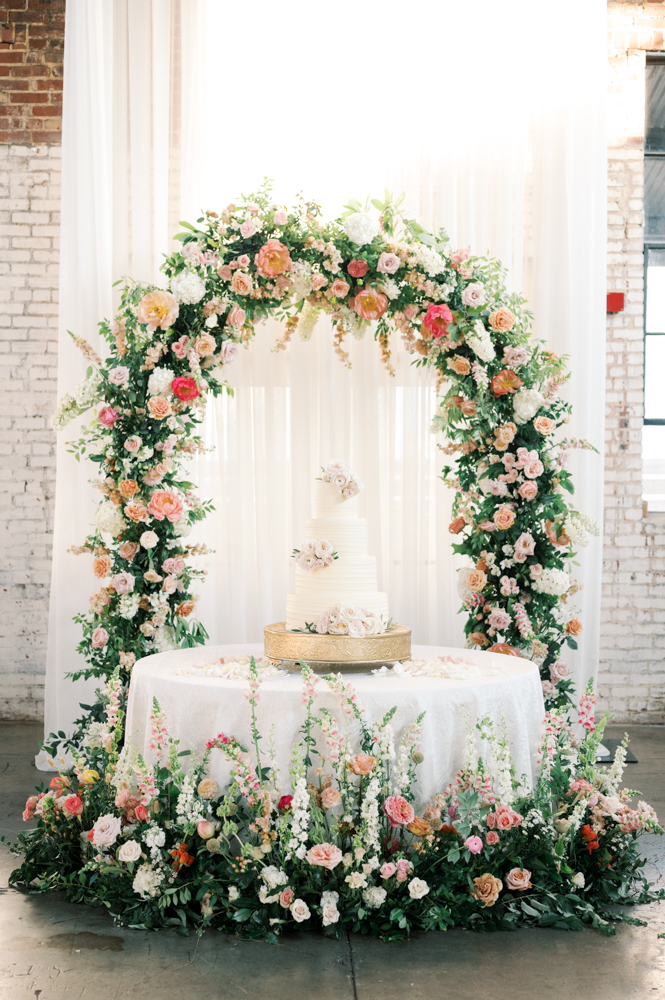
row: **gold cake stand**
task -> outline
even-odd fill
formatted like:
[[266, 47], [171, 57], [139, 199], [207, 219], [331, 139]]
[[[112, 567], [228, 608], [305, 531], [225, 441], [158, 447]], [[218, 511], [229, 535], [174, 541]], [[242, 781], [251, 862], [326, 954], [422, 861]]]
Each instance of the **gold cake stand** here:
[[299, 672], [301, 662], [306, 662], [316, 673], [339, 672], [362, 672], [382, 664], [408, 660], [411, 655], [411, 630], [403, 626], [394, 626], [384, 633], [357, 638], [346, 635], [319, 634], [286, 630], [285, 622], [268, 625], [264, 629], [264, 641], [265, 653], [270, 662], [292, 672]]

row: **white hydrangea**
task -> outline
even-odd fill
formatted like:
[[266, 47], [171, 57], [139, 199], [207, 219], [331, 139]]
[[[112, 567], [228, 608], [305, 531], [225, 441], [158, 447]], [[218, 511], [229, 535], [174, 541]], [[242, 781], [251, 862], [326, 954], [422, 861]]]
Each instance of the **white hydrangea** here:
[[469, 346], [481, 361], [488, 362], [492, 360], [496, 354], [490, 333], [485, 327], [481, 320], [476, 320], [474, 324], [474, 330], [466, 335], [466, 341]]
[[590, 536], [597, 536], [599, 533], [599, 526], [597, 521], [594, 517], [583, 512], [572, 511], [566, 519], [563, 526], [566, 534], [574, 545], [581, 547], [585, 547], [589, 544]]
[[140, 593], [130, 593], [120, 597], [118, 608], [118, 614], [123, 618], [130, 621], [138, 611], [141, 598]]
[[159, 889], [164, 877], [164, 873], [153, 868], [151, 864], [147, 862], [140, 866], [134, 878], [132, 886], [135, 892], [143, 898], [154, 897], [159, 894]]
[[371, 908], [379, 908], [385, 900], [387, 895], [387, 890], [381, 887], [374, 886], [366, 889], [363, 893], [363, 899], [367, 906]]
[[90, 749], [95, 749], [102, 746], [102, 737], [108, 734], [108, 730], [105, 723], [99, 722], [92, 722], [87, 729], [83, 741], [83, 746]]
[[102, 501], [97, 509], [96, 516], [96, 525], [98, 530], [115, 536], [127, 529], [128, 525], [119, 508], [109, 501]]
[[203, 297], [206, 291], [206, 284], [197, 272], [189, 270], [183, 270], [172, 278], [170, 284], [171, 291], [180, 304], [194, 304], [200, 301]]
[[521, 388], [513, 396], [513, 410], [515, 422], [519, 424], [524, 424], [533, 418], [546, 401], [543, 396], [537, 389]]
[[417, 253], [418, 263], [429, 276], [432, 277], [444, 272], [446, 267], [446, 262], [442, 256], [436, 251], [422, 243], [417, 249]]
[[343, 229], [351, 241], [359, 246], [371, 243], [374, 238], [379, 234], [379, 224], [377, 220], [364, 212], [357, 212], [348, 216], [343, 223]]
[[531, 585], [533, 590], [539, 593], [560, 597], [567, 592], [571, 585], [570, 576], [562, 570], [554, 568], [545, 568], [540, 576], [534, 580]]
[[148, 381], [148, 392], [151, 396], [164, 394], [170, 392], [171, 382], [175, 377], [175, 373], [171, 370], [167, 368], [155, 368], [151, 374]]

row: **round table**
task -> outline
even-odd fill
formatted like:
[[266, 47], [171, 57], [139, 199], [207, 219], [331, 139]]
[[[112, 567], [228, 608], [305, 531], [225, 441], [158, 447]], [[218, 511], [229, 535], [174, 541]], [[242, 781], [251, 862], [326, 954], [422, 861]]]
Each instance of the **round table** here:
[[[365, 673], [344, 675], [355, 690], [369, 722], [380, 719], [393, 705], [398, 707], [393, 721], [397, 739], [401, 729], [425, 711], [421, 749], [425, 759], [417, 770], [416, 795], [419, 805], [429, 800], [434, 793], [442, 791], [462, 764], [465, 740], [464, 709], [474, 721], [487, 716], [497, 724], [505, 719], [517, 775], [532, 780], [535, 749], [544, 712], [542, 691], [537, 665], [525, 659], [481, 651], [413, 645], [412, 656], [426, 658], [442, 656], [463, 657], [481, 668], [481, 675], [460, 679], [442, 679], [429, 676], [415, 677]], [[126, 733], [148, 762], [152, 762], [149, 719], [154, 697], [164, 712], [169, 735], [180, 742], [179, 749], [203, 752], [206, 741], [222, 732], [234, 736], [250, 749], [249, 708], [245, 695], [246, 680], [182, 673], [195, 665], [242, 655], [263, 656], [262, 644], [237, 644], [174, 650], [145, 657], [134, 665], [129, 693]], [[262, 736], [261, 752], [266, 752], [272, 726], [281, 790], [290, 789], [289, 761], [292, 747], [305, 716], [300, 673], [264, 678], [256, 714]], [[339, 720], [343, 719], [338, 697], [320, 680], [315, 708], [328, 707]], [[223, 787], [229, 782], [229, 766], [219, 751], [212, 751], [208, 773]]]

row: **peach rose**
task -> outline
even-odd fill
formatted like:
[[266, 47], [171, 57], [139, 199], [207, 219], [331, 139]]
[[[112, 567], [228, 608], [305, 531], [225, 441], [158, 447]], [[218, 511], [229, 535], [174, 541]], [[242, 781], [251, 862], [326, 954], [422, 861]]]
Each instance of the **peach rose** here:
[[124, 511], [125, 516], [136, 523], [148, 520], [148, 510], [142, 502], [137, 500], [133, 500], [125, 506]]
[[233, 274], [231, 285], [236, 293], [244, 296], [249, 295], [253, 287], [253, 282], [251, 276], [241, 271], [236, 270]]
[[142, 324], [147, 324], [151, 332], [158, 327], [164, 330], [170, 329], [179, 313], [179, 305], [175, 297], [170, 292], [158, 290], [145, 294], [138, 304], [138, 321]]
[[226, 325], [237, 327], [242, 327], [246, 318], [246, 311], [236, 304], [234, 304], [227, 316], [226, 321]]
[[118, 550], [119, 556], [129, 562], [133, 560], [139, 547], [138, 543], [127, 541], [122, 544]]
[[519, 495], [525, 500], [532, 501], [536, 496], [538, 492], [538, 487], [536, 483], [532, 481], [528, 481], [521, 484], [518, 490]]
[[93, 561], [93, 572], [96, 578], [101, 579], [105, 577], [109, 574], [111, 568], [112, 562], [111, 558], [107, 555], [97, 556]]
[[219, 787], [216, 781], [210, 778], [204, 778], [199, 783], [197, 787], [197, 793], [203, 798], [207, 800], [211, 800], [217, 797], [219, 793]]
[[516, 425], [510, 422], [499, 427], [494, 430], [495, 440], [494, 448], [499, 451], [505, 451], [514, 439], [517, 429]]
[[259, 273], [264, 277], [275, 277], [290, 269], [291, 264], [291, 260], [288, 248], [278, 240], [274, 239], [269, 239], [255, 256], [255, 264]]
[[182, 502], [176, 493], [168, 490], [157, 490], [152, 495], [148, 507], [148, 512], [159, 521], [166, 519], [173, 523], [177, 523], [181, 521], [183, 513], [183, 506]]
[[194, 349], [200, 357], [210, 357], [215, 353], [216, 347], [215, 338], [208, 334], [202, 334], [194, 340]]
[[148, 404], [149, 411], [152, 417], [159, 420], [164, 419], [172, 414], [172, 407], [170, 401], [158, 395], [150, 397]]
[[498, 529], [503, 530], [509, 529], [515, 521], [515, 514], [508, 506], [499, 506], [494, 512], [493, 519]]
[[307, 852], [305, 856], [307, 861], [312, 865], [322, 867], [332, 871], [342, 860], [343, 855], [341, 850], [337, 846], [326, 843], [323, 843], [312, 846]]
[[361, 753], [353, 757], [348, 765], [351, 771], [357, 775], [366, 776], [370, 774], [376, 766], [377, 759], [378, 758]]
[[533, 423], [535, 430], [544, 435], [549, 435], [555, 428], [555, 422], [550, 418], [543, 416], [539, 416], [534, 419]]
[[574, 637], [580, 635], [583, 630], [583, 626], [580, 620], [576, 618], [572, 618], [566, 625], [566, 633]]
[[385, 295], [371, 288], [367, 288], [359, 292], [355, 297], [353, 307], [360, 317], [367, 321], [371, 321], [379, 319], [385, 312], [388, 306], [388, 300]]
[[138, 483], [134, 480], [130, 479], [126, 479], [118, 482], [118, 490], [123, 498], [129, 500], [139, 491]]
[[471, 365], [467, 358], [457, 355], [455, 355], [447, 360], [447, 367], [454, 371], [457, 375], [464, 376], [468, 375], [471, 369]]
[[498, 310], [491, 314], [488, 319], [491, 327], [495, 332], [504, 333], [508, 332], [513, 328], [516, 318], [514, 314], [506, 307], [500, 307]]
[[486, 636], [481, 632], [474, 632], [468, 635], [469, 640], [473, 645], [482, 646], [480, 647], [488, 646], [490, 643]]
[[502, 887], [502, 883], [499, 879], [488, 873], [487, 873], [473, 879], [474, 891], [471, 896], [478, 901], [485, 907], [493, 906], [498, 898]]
[[214, 836], [215, 831], [215, 827], [213, 822], [206, 820], [200, 820], [197, 825], [197, 832], [200, 837], [205, 840], [209, 839]]
[[449, 525], [448, 531], [453, 534], [458, 534], [464, 528], [466, 523], [464, 517], [460, 516], [452, 521]]
[[93, 648], [104, 648], [107, 644], [110, 637], [108, 632], [103, 627], [99, 627], [92, 632], [91, 643]]
[[462, 412], [465, 416], [470, 416], [474, 415], [477, 409], [477, 404], [473, 401], [464, 399], [460, 404], [460, 408]]
[[342, 800], [341, 794], [336, 788], [329, 787], [324, 789], [321, 796], [321, 802], [324, 809], [326, 810], [334, 808], [340, 804]]
[[504, 369], [491, 379], [491, 388], [494, 395], [497, 398], [502, 395], [513, 393], [523, 386], [523, 382], [512, 369]]
[[476, 569], [471, 569], [468, 574], [465, 581], [466, 587], [473, 592], [478, 593], [483, 590], [487, 583], [487, 576], [483, 571]]
[[432, 834], [432, 828], [426, 820], [415, 815], [414, 818], [407, 826], [407, 830], [415, 836], [422, 838], [426, 837]]
[[195, 603], [191, 600], [188, 600], [181, 603], [175, 610], [175, 614], [180, 617], [188, 617], [193, 611], [195, 607]]
[[311, 286], [313, 291], [318, 291], [322, 289], [328, 283], [326, 278], [323, 274], [319, 273], [314, 273], [311, 277]]
[[330, 287], [330, 291], [332, 295], [338, 298], [344, 298], [348, 294], [350, 287], [348, 283], [341, 278], [337, 278], [332, 283]]
[[525, 891], [533, 886], [530, 881], [531, 872], [525, 869], [517, 868], [512, 868], [505, 877], [505, 884], [507, 889], [514, 891]]

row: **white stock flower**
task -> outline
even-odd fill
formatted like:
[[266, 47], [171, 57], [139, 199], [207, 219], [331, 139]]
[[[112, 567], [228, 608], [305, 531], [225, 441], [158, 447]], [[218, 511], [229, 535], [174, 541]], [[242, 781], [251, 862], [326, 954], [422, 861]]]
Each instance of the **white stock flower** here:
[[516, 423], [523, 424], [532, 419], [545, 402], [543, 395], [537, 389], [521, 388], [512, 396], [513, 406], [513, 412]]
[[109, 501], [102, 501], [97, 509], [96, 516], [96, 525], [99, 531], [108, 533], [114, 536], [118, 535], [127, 529], [128, 525], [122, 514], [121, 510]]
[[580, 547], [586, 547], [589, 543], [591, 535], [597, 536], [599, 533], [599, 526], [597, 520], [592, 516], [583, 512], [571, 511], [565, 521], [563, 526], [566, 534], [571, 539], [572, 543]]
[[482, 321], [477, 319], [474, 324], [473, 331], [466, 334], [466, 341], [468, 345], [474, 352], [481, 361], [488, 362], [494, 358], [496, 353], [492, 340], [490, 332], [486, 329]]
[[204, 296], [206, 289], [205, 281], [195, 272], [187, 269], [174, 276], [171, 280], [170, 285], [171, 291], [180, 304], [194, 304], [200, 301]]
[[352, 242], [359, 246], [371, 243], [374, 238], [379, 234], [379, 222], [366, 213], [362, 212], [356, 212], [347, 217], [343, 223], [344, 231]]
[[415, 248], [418, 262], [425, 272], [431, 277], [444, 272], [446, 265], [444, 258], [438, 252], [423, 244]]

